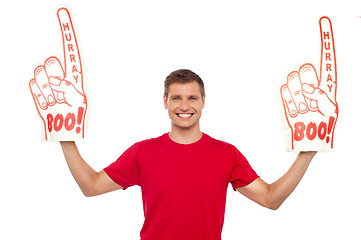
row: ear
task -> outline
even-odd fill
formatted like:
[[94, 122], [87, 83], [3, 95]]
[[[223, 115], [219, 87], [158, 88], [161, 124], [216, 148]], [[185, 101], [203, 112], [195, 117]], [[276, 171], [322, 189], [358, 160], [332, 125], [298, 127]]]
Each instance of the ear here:
[[163, 95], [164, 108], [167, 109], [168, 109], [167, 104], [167, 99], [165, 95]]
[[205, 104], [205, 94], [202, 98], [202, 110], [204, 108]]

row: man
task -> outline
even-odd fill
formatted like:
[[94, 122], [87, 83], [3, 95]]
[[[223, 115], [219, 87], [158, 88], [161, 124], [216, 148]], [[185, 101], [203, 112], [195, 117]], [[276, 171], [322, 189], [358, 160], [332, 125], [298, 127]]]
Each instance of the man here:
[[144, 224], [140, 234], [142, 240], [174, 240], [178, 239], [187, 240], [220, 240], [224, 217], [227, 187], [230, 182], [233, 188], [245, 196], [263, 206], [274, 210], [279, 207], [295, 188], [303, 176], [316, 152], [301, 152], [287, 173], [274, 183], [270, 184], [265, 183], [255, 172], [241, 153], [232, 145], [212, 138], [200, 131], [199, 121], [205, 102], [204, 84], [201, 78], [190, 70], [183, 69], [170, 73], [165, 81], [164, 104], [171, 120], [171, 131], [157, 138], [146, 140], [135, 144], [123, 153], [118, 160], [99, 172], [94, 171], [81, 157], [74, 142], [61, 142], [62, 149], [71, 172], [83, 192], [87, 196], [94, 196], [116, 190], [125, 189], [133, 185], [138, 185], [142, 188], [143, 207], [145, 218]]

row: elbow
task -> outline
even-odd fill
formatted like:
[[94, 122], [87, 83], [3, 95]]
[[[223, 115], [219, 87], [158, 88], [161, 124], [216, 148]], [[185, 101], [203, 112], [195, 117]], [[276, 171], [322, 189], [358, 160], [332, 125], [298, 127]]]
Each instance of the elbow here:
[[265, 200], [265, 202], [264, 207], [265, 207], [271, 210], [278, 210], [283, 203], [284, 201], [282, 200], [269, 198]]
[[83, 192], [83, 195], [88, 198], [89, 197], [91, 197], [96, 196], [94, 194], [86, 193]]
[[85, 197], [91, 197], [95, 195], [89, 192], [83, 191], [82, 192]]
[[272, 204], [266, 207], [269, 208], [267, 209], [274, 210], [275, 211], [279, 209], [279, 207], [283, 204]]
[[88, 189], [81, 189], [82, 192], [85, 197], [93, 197], [98, 195], [94, 190]]
[[284, 196], [276, 193], [272, 190], [271, 186], [269, 186], [267, 194], [264, 197], [264, 207], [265, 207], [271, 210], [278, 210], [283, 203], [287, 197]]
[[96, 179], [91, 180], [93, 181], [88, 181], [84, 182], [81, 184], [78, 183], [80, 189], [85, 197], [91, 197], [99, 195], [99, 191], [100, 191], [99, 187], [96, 182]]
[[274, 211], [279, 209], [279, 207], [283, 204], [271, 203], [266, 203], [261, 205], [266, 208]]

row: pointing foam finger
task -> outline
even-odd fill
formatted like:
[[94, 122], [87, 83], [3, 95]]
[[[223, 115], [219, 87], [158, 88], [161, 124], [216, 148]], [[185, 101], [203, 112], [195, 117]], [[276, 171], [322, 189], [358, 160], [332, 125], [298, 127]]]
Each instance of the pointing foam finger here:
[[293, 100], [296, 106], [299, 113], [306, 113], [308, 110], [307, 104], [303, 94], [302, 91], [302, 86], [298, 72], [294, 71], [289, 74], [287, 78], [287, 85]]
[[65, 77], [67, 81], [70, 81], [79, 91], [82, 87], [82, 70], [80, 57], [78, 45], [70, 15], [69, 11], [65, 8], [60, 8], [58, 11], [58, 18], [61, 29], [63, 42], [64, 58], [64, 63]]
[[321, 40], [322, 47], [321, 48], [321, 63], [320, 84], [320, 88], [327, 93], [331, 101], [336, 102], [336, 94], [337, 78], [336, 59], [334, 41], [332, 26], [330, 19], [327, 17], [321, 17], [319, 24], [320, 24]]

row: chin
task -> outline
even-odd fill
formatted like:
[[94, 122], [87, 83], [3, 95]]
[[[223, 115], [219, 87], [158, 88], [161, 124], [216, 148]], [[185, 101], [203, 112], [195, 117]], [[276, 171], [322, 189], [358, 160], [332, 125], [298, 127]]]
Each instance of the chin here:
[[184, 130], [191, 129], [195, 127], [197, 125], [195, 124], [180, 124], [173, 122], [174, 127]]

